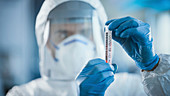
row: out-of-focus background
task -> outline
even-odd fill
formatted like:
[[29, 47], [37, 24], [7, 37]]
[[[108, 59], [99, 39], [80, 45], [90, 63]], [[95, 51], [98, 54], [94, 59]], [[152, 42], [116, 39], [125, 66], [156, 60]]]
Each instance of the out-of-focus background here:
[[[12, 88], [15, 85], [20, 85], [28, 82], [36, 78], [40, 77], [39, 67], [39, 63], [38, 48], [35, 36], [35, 20], [41, 6], [44, 0], [0, 0], [0, 96], [4, 96], [8, 90]], [[131, 16], [141, 20], [150, 24], [152, 29], [152, 35], [154, 38], [155, 52], [158, 54], [163, 53], [170, 54], [170, 42], [169, 44], [170, 38], [170, 0], [100, 0], [104, 6], [109, 19], [119, 18], [127, 16]], [[113, 60], [119, 67], [118, 72], [139, 73], [140, 70], [136, 67], [134, 63], [123, 50], [115, 41], [114, 44], [114, 53]]]

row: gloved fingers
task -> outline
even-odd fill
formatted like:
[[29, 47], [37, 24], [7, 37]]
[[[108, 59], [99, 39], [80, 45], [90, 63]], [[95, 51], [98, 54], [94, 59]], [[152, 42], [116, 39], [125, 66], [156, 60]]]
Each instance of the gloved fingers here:
[[118, 67], [116, 64], [112, 64], [112, 65], [114, 68], [113, 74], [114, 72], [114, 75], [117, 71]]
[[107, 77], [114, 76], [114, 75], [112, 71], [106, 71], [104, 72], [99, 73], [91, 75], [90, 75], [81, 83], [84, 84], [97, 84], [101, 82], [107, 78]]
[[113, 19], [108, 21], [104, 24], [107, 25], [108, 25], [112, 22], [116, 20], [117, 19]]
[[119, 18], [121, 19], [116, 19], [109, 24], [108, 27], [109, 25], [109, 30], [113, 30], [112, 31], [116, 29], [123, 23], [130, 20], [134, 19], [134, 18], [127, 16], [129, 17]]
[[152, 43], [153, 40], [151, 36], [150, 27], [146, 26], [142, 26], [137, 28], [136, 29], [133, 34], [133, 37], [137, 40], [139, 44], [143, 45], [147, 45]]
[[119, 36], [121, 38], [129, 38], [129, 37], [134, 35], [134, 32], [136, 32], [136, 28], [129, 28], [131, 29], [127, 29], [122, 32]]
[[[104, 96], [105, 91], [108, 87], [114, 80], [114, 75], [112, 76], [110, 76], [104, 79], [100, 82], [90, 83], [86, 80], [83, 81], [80, 85], [80, 90], [82, 90], [82, 91], [80, 92], [88, 91], [85, 93], [92, 94], [89, 96], [93, 95], [91, 96], [99, 96], [100, 93], [100, 96]], [[81, 89], [85, 89], [83, 90]]]
[[132, 39], [135, 41], [133, 42], [137, 42], [143, 45], [144, 44], [149, 44], [147, 43], [151, 42], [152, 39], [151, 36], [149, 28], [146, 28], [146, 26], [139, 26], [141, 27], [126, 29], [128, 30], [123, 31], [120, 35], [121, 38], [129, 38], [130, 36], [134, 37]]
[[110, 76], [104, 79], [102, 80], [104, 81], [99, 82], [97, 85], [98, 87], [99, 85], [101, 90], [106, 90], [110, 84], [114, 81], [114, 75], [112, 76]]
[[98, 58], [97, 59], [93, 59], [89, 61], [87, 65], [84, 67], [86, 68], [94, 66], [102, 63], [106, 63], [105, 60]]
[[[88, 63], [81, 72], [80, 75], [80, 76], [84, 76], [83, 77], [91, 73], [94, 69], [95, 68], [102, 66], [100, 67], [103, 67], [103, 63], [107, 63], [103, 60], [98, 58], [97, 59], [93, 59], [88, 62]], [[101, 65], [99, 66], [95, 66], [97, 65]], [[99, 70], [98, 69], [98, 71], [99, 71]]]
[[[85, 92], [89, 94], [95, 95], [99, 95], [99, 94], [103, 95], [105, 92], [105, 91], [110, 84], [114, 81], [114, 76], [113, 69], [112, 69], [110, 64], [106, 63], [104, 60], [103, 59], [101, 64], [101, 61], [99, 64], [95, 64], [99, 62], [94, 61], [97, 59], [89, 61], [89, 67], [88, 64], [85, 68], [85, 69], [88, 68], [86, 69], [93, 68], [91, 69], [92, 71], [86, 75], [86, 77], [80, 85], [80, 90], [83, 92]], [[115, 67], [115, 64], [112, 65]], [[103, 62], [104, 61], [104, 64]]]
[[120, 34], [127, 29], [132, 28], [134, 28], [139, 27], [144, 25], [146, 24], [141, 21], [136, 19], [132, 19], [130, 20], [129, 20], [121, 24], [116, 30], [115, 35], [119, 37], [120, 37]]
[[114, 75], [113, 75], [111, 76], [110, 76], [104, 79], [101, 83], [102, 84], [106, 85], [103, 87], [107, 88], [114, 80]]
[[118, 37], [115, 35], [115, 31], [112, 31], [112, 39], [119, 43], [119, 44], [123, 44], [124, 43], [126, 39], [124, 38]]
[[[114, 68], [109, 64], [105, 62], [106, 63], [102, 63], [92, 66], [91, 66], [84, 68], [85, 69], [81, 72], [80, 76], [85, 77], [95, 74], [107, 71], [111, 71], [114, 72]], [[88, 71], [86, 71], [87, 69]], [[90, 69], [91, 70], [89, 70], [89, 69]]]
[[85, 68], [80, 72], [79, 76], [82, 77], [86, 77], [90, 72], [91, 74], [91, 72], [93, 69], [93, 67], [87, 67], [89, 68]]
[[94, 74], [100, 73], [108, 71], [110, 71], [114, 72], [114, 68], [109, 64], [107, 63], [103, 63], [101, 64], [95, 65], [93, 69], [94, 70], [90, 72], [89, 75]]

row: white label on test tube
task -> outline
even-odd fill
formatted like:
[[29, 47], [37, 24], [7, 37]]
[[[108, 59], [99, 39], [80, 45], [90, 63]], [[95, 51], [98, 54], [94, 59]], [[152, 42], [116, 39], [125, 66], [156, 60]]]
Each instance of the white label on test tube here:
[[105, 57], [106, 55], [105, 59], [106, 63], [112, 64], [112, 31], [109, 30], [107, 25], [106, 27], [105, 25]]

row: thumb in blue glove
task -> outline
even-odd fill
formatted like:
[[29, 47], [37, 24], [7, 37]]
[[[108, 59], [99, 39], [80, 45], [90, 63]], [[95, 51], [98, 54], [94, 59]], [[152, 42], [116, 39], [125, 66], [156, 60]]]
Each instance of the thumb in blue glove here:
[[80, 84], [80, 96], [92, 96], [90, 95], [94, 96], [95, 95], [100, 96], [104, 96], [106, 90], [109, 86], [114, 80], [114, 75], [117, 69], [117, 65], [116, 64], [112, 64], [114, 65], [112, 66], [104, 61], [105, 60], [99, 59], [93, 59], [92, 61], [91, 59], [82, 71], [79, 76], [80, 77], [86, 77], [84, 81]]
[[134, 18], [130, 17], [124, 17], [124, 18], [109, 20], [111, 21], [106, 22], [106, 25], [108, 25], [110, 30], [112, 31], [112, 38], [120, 44], [131, 58], [135, 61], [138, 67], [144, 70], [152, 70], [154, 66], [158, 63], [159, 59], [159, 57], [154, 52], [153, 44], [153, 40], [151, 36], [150, 28], [149, 24], [143, 22]]

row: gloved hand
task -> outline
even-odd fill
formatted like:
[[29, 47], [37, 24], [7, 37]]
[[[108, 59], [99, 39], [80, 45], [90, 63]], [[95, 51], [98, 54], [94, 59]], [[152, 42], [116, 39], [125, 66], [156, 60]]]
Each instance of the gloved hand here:
[[[85, 77], [85, 79], [82, 83], [81, 81], [80, 88], [80, 96], [104, 96], [105, 92], [108, 87], [114, 80], [114, 75], [117, 69], [117, 68], [116, 64], [113, 64], [113, 66], [105, 62], [104, 60], [100, 59], [93, 59], [92, 61], [91, 59], [82, 71], [79, 76], [80, 77]], [[114, 69], [113, 67], [114, 65]]]
[[131, 58], [135, 61], [138, 67], [144, 70], [152, 70], [154, 66], [158, 63], [159, 59], [159, 57], [154, 52], [153, 44], [153, 40], [151, 36], [150, 27], [150, 25], [134, 18], [130, 17], [123, 17], [125, 18], [115, 19], [111, 20], [106, 22], [106, 25], [108, 25], [110, 30], [112, 31], [112, 38], [120, 44]]

